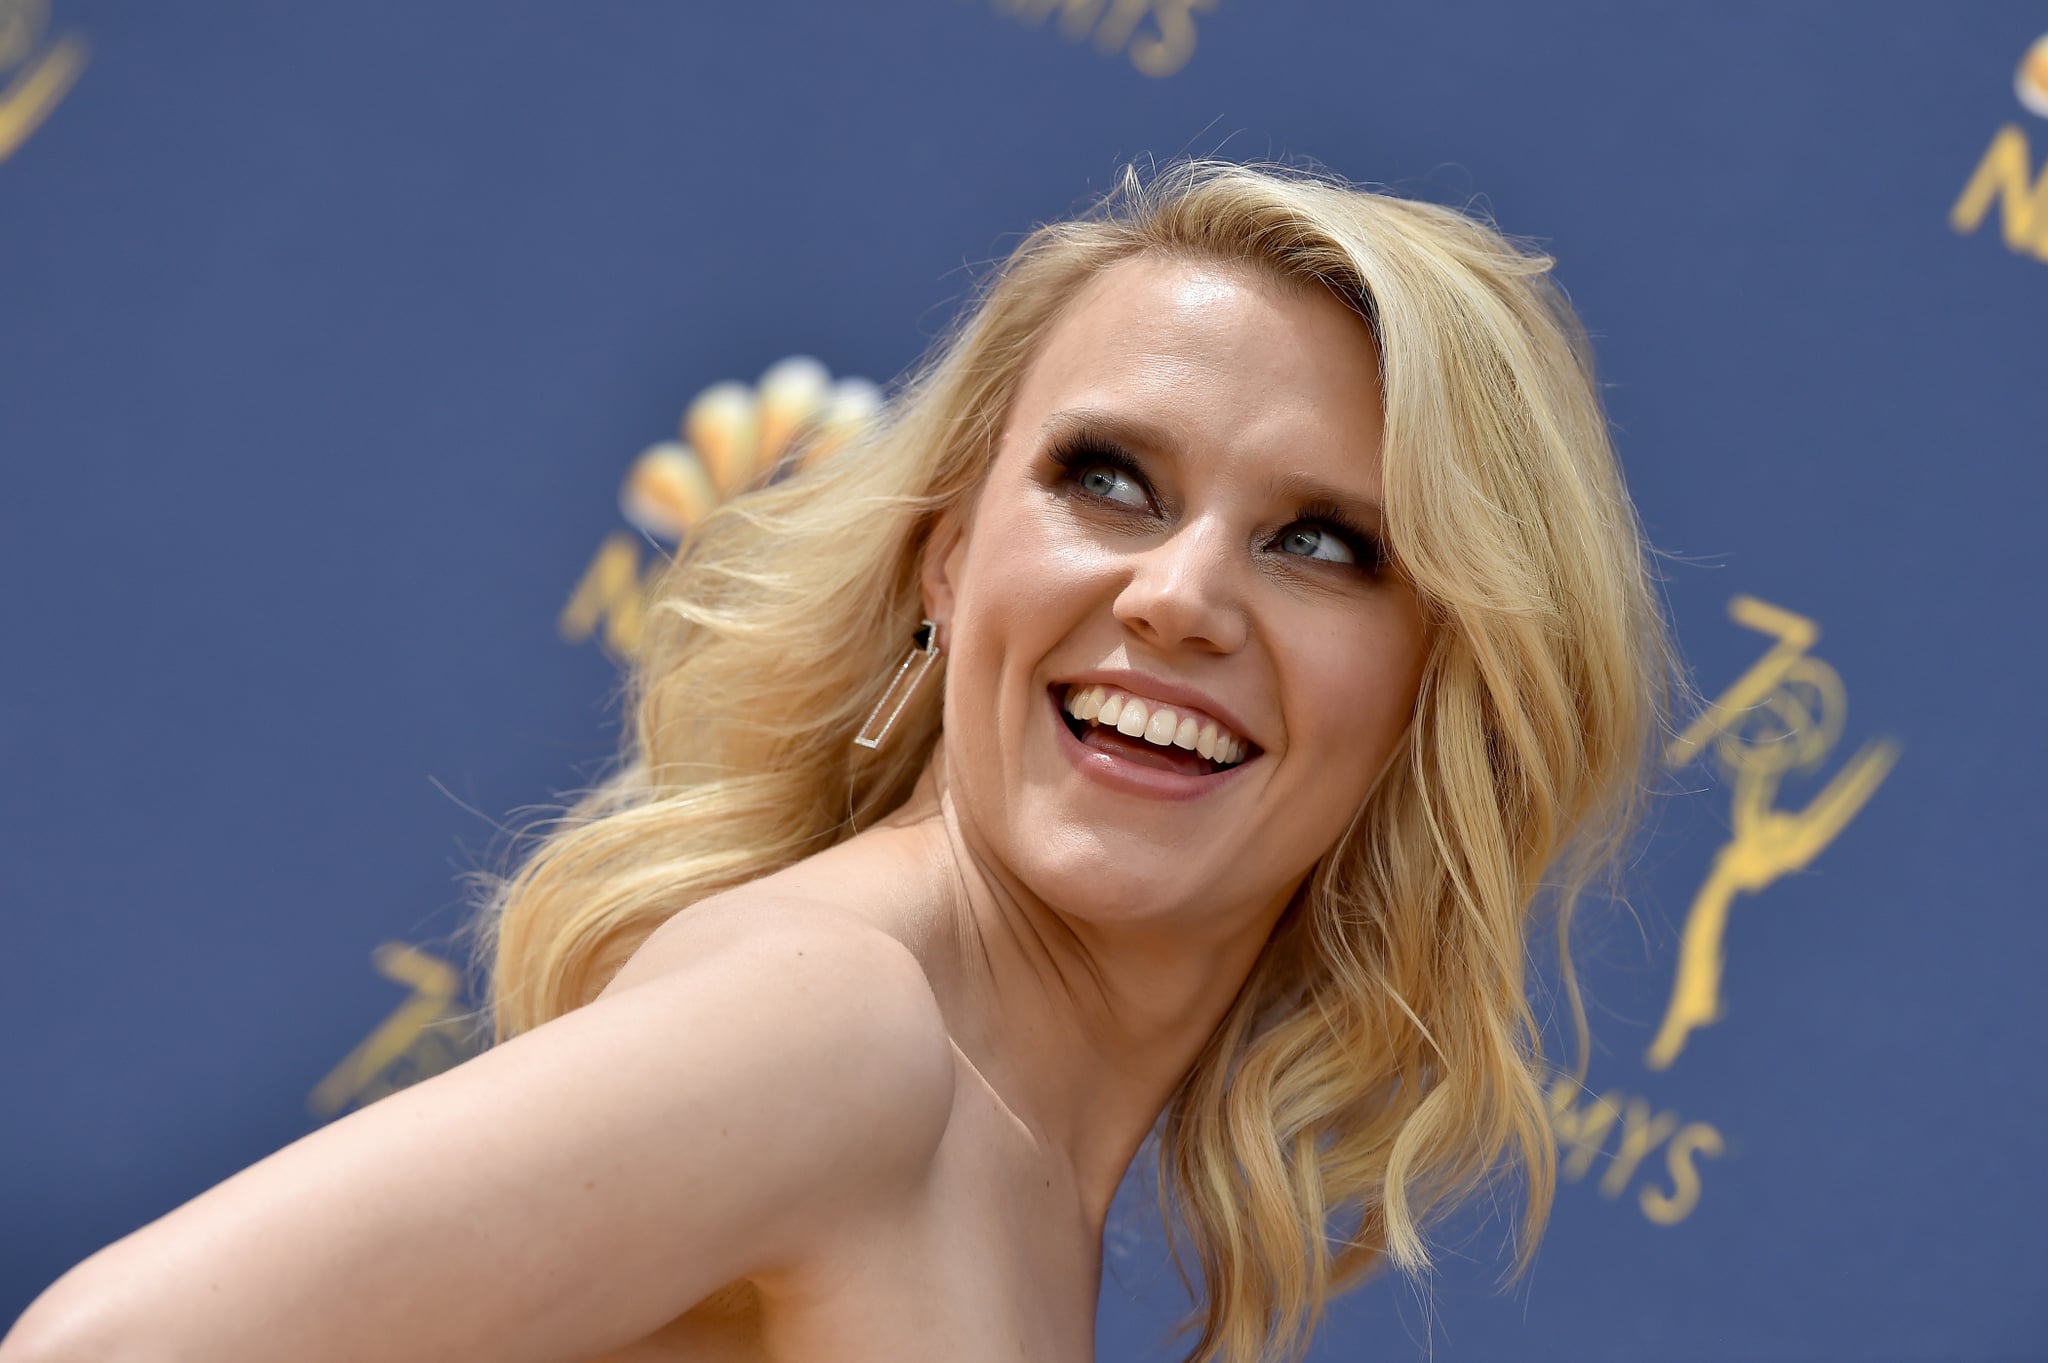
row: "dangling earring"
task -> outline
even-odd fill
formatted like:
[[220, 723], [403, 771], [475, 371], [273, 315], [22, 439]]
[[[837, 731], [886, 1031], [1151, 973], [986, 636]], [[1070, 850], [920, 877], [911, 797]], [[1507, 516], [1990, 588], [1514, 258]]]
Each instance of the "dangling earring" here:
[[[890, 685], [853, 741], [858, 746], [876, 750], [892, 727], [939, 653], [939, 624], [925, 618], [913, 636], [913, 648], [903, 661]], [[886, 709], [888, 714], [877, 729], [876, 722]]]

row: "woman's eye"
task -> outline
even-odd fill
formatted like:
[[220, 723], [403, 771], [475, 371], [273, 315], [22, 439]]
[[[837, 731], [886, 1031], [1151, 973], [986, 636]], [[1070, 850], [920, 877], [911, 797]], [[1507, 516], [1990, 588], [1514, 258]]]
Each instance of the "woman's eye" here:
[[1357, 558], [1342, 539], [1325, 528], [1311, 524], [1302, 524], [1290, 528], [1279, 537], [1278, 544], [1284, 553], [1340, 563], [1353, 563]]
[[1077, 485], [1090, 494], [1110, 501], [1142, 509], [1149, 508], [1149, 501], [1143, 489], [1128, 475], [1114, 465], [1098, 463], [1084, 467], [1076, 478]]

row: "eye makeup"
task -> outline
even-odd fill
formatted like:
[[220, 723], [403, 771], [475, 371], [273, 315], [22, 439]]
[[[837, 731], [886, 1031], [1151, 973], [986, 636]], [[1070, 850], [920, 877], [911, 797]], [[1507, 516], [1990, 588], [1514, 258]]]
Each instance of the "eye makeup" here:
[[[1134, 515], [1147, 514], [1139, 508], [1088, 490], [1080, 481], [1091, 468], [1114, 468], [1142, 490], [1156, 511], [1157, 499], [1137, 458], [1115, 442], [1083, 428], [1060, 436], [1048, 449], [1048, 457], [1060, 472], [1059, 484], [1116, 512]], [[1375, 577], [1387, 566], [1388, 555], [1381, 537], [1359, 524], [1345, 509], [1327, 498], [1313, 497], [1298, 503], [1298, 515], [1282, 528], [1282, 533], [1304, 524], [1331, 531], [1350, 551], [1354, 560], [1349, 565], [1299, 554], [1282, 556], [1341, 568], [1355, 568]]]
[[1050, 449], [1049, 457], [1061, 471], [1061, 483], [1122, 511], [1135, 512], [1139, 509], [1087, 491], [1080, 483], [1081, 476], [1093, 467], [1111, 467], [1122, 473], [1143, 491], [1156, 510], [1156, 502], [1149, 483], [1135, 457], [1119, 446], [1087, 432], [1078, 432], [1060, 438]]
[[1376, 574], [1385, 568], [1387, 561], [1385, 545], [1379, 536], [1359, 525], [1339, 506], [1324, 499], [1316, 498], [1302, 503], [1300, 516], [1293, 524], [1312, 524], [1333, 530], [1350, 548], [1357, 566]]

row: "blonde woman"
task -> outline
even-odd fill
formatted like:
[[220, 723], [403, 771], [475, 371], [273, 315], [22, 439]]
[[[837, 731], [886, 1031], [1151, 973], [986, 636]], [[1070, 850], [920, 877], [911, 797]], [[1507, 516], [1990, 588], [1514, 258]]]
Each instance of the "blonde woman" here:
[[1190, 1360], [1229, 1363], [1299, 1355], [1330, 1298], [1384, 1263], [1422, 1271], [1424, 1221], [1508, 1167], [1526, 1183], [1521, 1264], [1534, 1252], [1554, 1185], [1540, 1045], [1524, 979], [1532, 910], [1547, 885], [1564, 911], [1621, 846], [1675, 672], [1636, 521], [1611, 450], [1582, 332], [1538, 255], [1467, 216], [1286, 167], [1183, 160], [1027, 237], [851, 448], [713, 514], [668, 575], [632, 675], [630, 740], [618, 768], [494, 887], [480, 933], [498, 1044], [474, 1060], [313, 1133], [86, 1261], [30, 1309], [0, 1360], [574, 1363], [1079, 1363], [1092, 1357], [1105, 1216], [1129, 1165], [1156, 1130], [1166, 1200], [1200, 1272]]

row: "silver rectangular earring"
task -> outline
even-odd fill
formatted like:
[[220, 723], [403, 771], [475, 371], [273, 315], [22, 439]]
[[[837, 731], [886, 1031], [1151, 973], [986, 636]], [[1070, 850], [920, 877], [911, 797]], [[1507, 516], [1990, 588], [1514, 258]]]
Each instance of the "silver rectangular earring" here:
[[[853, 742], [858, 746], [876, 750], [892, 727], [939, 653], [939, 624], [925, 618], [913, 637], [913, 647], [897, 670], [895, 676]], [[877, 729], [876, 722], [886, 709], [887, 716]]]

